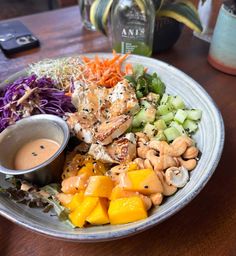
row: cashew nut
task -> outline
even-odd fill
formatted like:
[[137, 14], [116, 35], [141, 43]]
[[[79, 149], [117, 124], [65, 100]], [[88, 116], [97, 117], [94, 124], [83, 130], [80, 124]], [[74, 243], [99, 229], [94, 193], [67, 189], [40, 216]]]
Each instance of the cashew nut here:
[[189, 175], [188, 170], [183, 167], [178, 168], [176, 167], [171, 167], [167, 169], [165, 173], [165, 179], [168, 185], [172, 185], [178, 188], [180, 188], [184, 187], [187, 183], [189, 179]]
[[183, 155], [181, 156], [185, 159], [189, 159], [196, 158], [198, 156], [199, 150], [194, 146], [190, 146], [192, 147], [187, 148]]
[[150, 194], [150, 198], [154, 206], [155, 205], [156, 207], [156, 205], [160, 205], [163, 199], [163, 194], [161, 193], [156, 193], [151, 195]]
[[138, 137], [138, 141], [143, 141], [148, 142], [149, 140], [148, 136], [144, 133], [140, 132], [137, 132], [134, 134]]
[[170, 146], [166, 141], [157, 141], [153, 140], [150, 142], [148, 146], [153, 149], [158, 150], [156, 151], [160, 152], [160, 155], [169, 155], [174, 157], [181, 156], [186, 150], [188, 146], [189, 142], [187, 144], [187, 141], [185, 137], [181, 136], [181, 137], [176, 138]]
[[160, 180], [162, 184], [163, 188], [163, 195], [168, 196], [172, 195], [173, 194], [177, 191], [177, 187], [176, 187], [172, 185], [168, 185], [165, 180], [165, 178], [162, 173], [163, 172], [158, 172], [156, 173]]
[[194, 142], [191, 138], [186, 135], [183, 135], [178, 137], [172, 142], [172, 146], [176, 147], [174, 146], [178, 145], [179, 141], [184, 142], [186, 143], [188, 147], [193, 146], [194, 146]]
[[137, 158], [134, 160], [135, 164], [136, 162], [139, 168], [140, 169], [144, 169], [145, 168], [144, 165], [144, 160], [141, 158]]
[[177, 163], [174, 159], [174, 158], [168, 155], [156, 156], [157, 152], [155, 150], [151, 149], [147, 152], [146, 157], [151, 163], [155, 171], [160, 171], [164, 170], [169, 167], [178, 165], [177, 164]]
[[152, 203], [151, 199], [147, 196], [140, 194], [139, 195], [143, 202], [146, 209], [147, 210], [149, 210], [151, 208], [152, 204]]
[[178, 160], [183, 167], [190, 171], [194, 169], [196, 167], [197, 163], [196, 159], [191, 159], [184, 161], [186, 160], [184, 160], [180, 157], [178, 157]]
[[149, 147], [145, 146], [141, 146], [143, 147], [138, 147], [137, 150], [137, 155], [142, 158], [145, 159], [148, 151], [150, 150]]
[[153, 171], [153, 167], [149, 159], [145, 159], [144, 162], [144, 168], [148, 169], [152, 169]]

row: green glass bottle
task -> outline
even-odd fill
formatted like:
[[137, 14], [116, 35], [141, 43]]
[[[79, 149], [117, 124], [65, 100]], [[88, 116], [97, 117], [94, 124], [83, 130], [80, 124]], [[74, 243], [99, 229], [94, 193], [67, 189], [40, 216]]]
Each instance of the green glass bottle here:
[[111, 18], [111, 23], [112, 45], [113, 49], [120, 53], [130, 53], [147, 56], [151, 56], [152, 52], [153, 38], [155, 18], [155, 9], [152, 0], [115, 0], [112, 5]]

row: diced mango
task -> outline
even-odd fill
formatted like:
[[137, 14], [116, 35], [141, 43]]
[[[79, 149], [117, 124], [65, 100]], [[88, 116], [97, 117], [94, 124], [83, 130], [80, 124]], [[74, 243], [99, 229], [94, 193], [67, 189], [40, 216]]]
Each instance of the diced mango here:
[[159, 179], [153, 170], [149, 169], [144, 169], [140, 170], [132, 171], [126, 173], [124, 181], [124, 184], [122, 184], [126, 190], [137, 191], [143, 194], [148, 195], [155, 193], [161, 193], [163, 192], [163, 188], [161, 183]]
[[84, 196], [84, 191], [80, 191], [79, 193], [74, 194], [71, 201], [67, 204], [64, 206], [67, 208], [71, 211], [73, 211], [83, 202]]
[[74, 176], [67, 178], [62, 181], [62, 186], [61, 190], [66, 194], [74, 194], [78, 192], [80, 190], [84, 190], [86, 185], [85, 180], [81, 178], [83, 177], [77, 176]]
[[69, 194], [59, 193], [56, 195], [56, 197], [60, 202], [63, 206], [65, 206], [69, 203], [70, 203], [74, 195], [73, 194]]
[[120, 198], [135, 196], [138, 196], [138, 192], [130, 191], [126, 190], [122, 187], [118, 186], [115, 186], [112, 191], [110, 198], [110, 200], [114, 200]]
[[94, 164], [94, 174], [97, 175], [104, 175], [106, 172], [107, 171], [105, 166], [104, 163], [100, 162], [101, 161], [96, 161]]
[[138, 167], [137, 163], [133, 162], [129, 162], [127, 165], [127, 171], [131, 171], [139, 169], [138, 168]]
[[85, 220], [94, 225], [101, 225], [109, 223], [108, 210], [108, 202], [106, 198], [100, 198], [98, 203], [96, 207], [95, 208]]
[[112, 224], [122, 224], [132, 222], [143, 219], [147, 218], [147, 212], [142, 201], [140, 197], [129, 197], [125, 198], [122, 198], [114, 200], [111, 201], [110, 204], [108, 212], [109, 217], [111, 225]]
[[82, 178], [87, 180], [88, 179], [89, 179], [90, 176], [94, 175], [93, 168], [93, 164], [90, 162], [86, 163], [80, 170], [79, 169], [78, 176], [84, 177]]
[[110, 196], [114, 185], [113, 182], [110, 177], [106, 176], [92, 176], [89, 178], [88, 185], [85, 191], [85, 195], [88, 196], [102, 197], [109, 198]]
[[82, 202], [73, 212], [69, 214], [69, 218], [73, 224], [74, 225], [81, 228], [84, 226], [86, 219], [95, 208], [97, 206], [99, 199], [100, 198], [94, 197], [84, 197], [83, 201]]

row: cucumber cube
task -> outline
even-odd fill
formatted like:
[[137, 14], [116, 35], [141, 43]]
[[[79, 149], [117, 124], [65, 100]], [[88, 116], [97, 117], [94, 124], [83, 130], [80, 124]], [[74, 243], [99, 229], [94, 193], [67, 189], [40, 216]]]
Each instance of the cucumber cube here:
[[166, 137], [163, 130], [160, 130], [154, 138], [159, 141], [166, 141]]
[[164, 135], [165, 135], [168, 142], [170, 142], [177, 138], [177, 137], [181, 136], [181, 133], [174, 127], [170, 127], [164, 130]]
[[186, 119], [184, 123], [183, 124], [184, 129], [190, 134], [195, 133], [198, 128], [198, 126], [196, 122], [189, 119]]
[[147, 123], [144, 127], [143, 132], [150, 138], [154, 137], [155, 133], [156, 133], [156, 129], [155, 126], [149, 123]]
[[164, 120], [161, 119], [156, 121], [155, 120], [154, 125], [158, 131], [166, 129], [167, 127]]
[[174, 120], [182, 124], [185, 120], [187, 117], [187, 112], [181, 109], [178, 109], [175, 115]]
[[165, 115], [160, 116], [160, 119], [165, 121], [165, 123], [170, 123], [174, 118], [174, 114], [171, 112]]
[[182, 135], [185, 135], [186, 133], [182, 125], [174, 121], [172, 121], [169, 126], [172, 127], [176, 128]]
[[177, 95], [178, 96], [173, 97], [171, 101], [172, 106], [177, 110], [178, 109], [183, 109], [185, 108], [185, 104], [181, 97]]
[[168, 94], [163, 94], [163, 95], [160, 101], [160, 105], [163, 105], [167, 103], [169, 96]]
[[159, 105], [157, 109], [158, 109], [158, 114], [160, 115], [164, 115], [169, 113], [170, 112], [171, 112], [168, 106], [169, 105]]
[[187, 113], [187, 119], [190, 119], [195, 121], [200, 120], [202, 115], [202, 111], [198, 109], [191, 109], [193, 110], [188, 110]]

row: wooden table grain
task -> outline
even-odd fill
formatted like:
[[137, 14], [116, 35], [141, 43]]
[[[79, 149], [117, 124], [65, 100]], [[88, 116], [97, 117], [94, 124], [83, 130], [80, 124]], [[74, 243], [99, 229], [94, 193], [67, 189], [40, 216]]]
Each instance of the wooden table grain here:
[[[0, 216], [0, 256], [41, 256], [48, 255], [69, 256], [118, 255], [147, 256], [151, 255], [190, 256], [209, 255], [215, 256], [236, 255], [236, 131], [236, 77], [224, 74], [212, 68], [207, 62], [208, 44], [192, 36], [192, 32], [186, 29], [173, 49], [153, 57], [172, 64], [189, 75], [201, 84], [216, 102], [224, 118], [226, 134], [225, 146], [222, 157], [214, 175], [200, 194], [187, 206], [174, 216], [159, 225], [140, 234], [131, 237], [109, 242], [85, 244], [57, 240], [34, 233], [10, 222]], [[46, 58], [89, 52], [104, 51], [109, 52], [111, 48], [107, 38], [98, 33], [85, 31], [80, 20], [78, 6], [61, 10], [19, 18], [40, 38], [41, 48], [22, 53], [9, 58], [0, 53], [0, 80], [4, 80], [9, 75], [24, 68], [30, 63]]]

